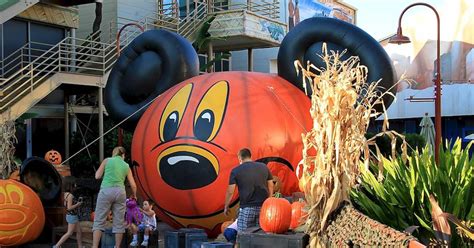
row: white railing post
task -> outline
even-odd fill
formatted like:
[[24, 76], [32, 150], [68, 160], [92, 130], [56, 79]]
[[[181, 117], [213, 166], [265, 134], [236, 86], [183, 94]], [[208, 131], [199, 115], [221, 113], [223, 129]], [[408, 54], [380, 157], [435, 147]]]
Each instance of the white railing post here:
[[61, 45], [63, 44], [59, 44], [58, 49], [58, 71], [61, 72]]
[[33, 80], [34, 72], [33, 73], [34, 68], [32, 62], [30, 65], [30, 84], [31, 88], [30, 89], [32, 93], [33, 91], [33, 84], [34, 84]]
[[108, 46], [106, 46], [103, 48], [102, 49], [101, 53], [102, 51], [102, 75], [105, 75], [106, 63], [107, 50]]
[[71, 34], [71, 46], [71, 71], [74, 72], [76, 71], [76, 29], [72, 29]]

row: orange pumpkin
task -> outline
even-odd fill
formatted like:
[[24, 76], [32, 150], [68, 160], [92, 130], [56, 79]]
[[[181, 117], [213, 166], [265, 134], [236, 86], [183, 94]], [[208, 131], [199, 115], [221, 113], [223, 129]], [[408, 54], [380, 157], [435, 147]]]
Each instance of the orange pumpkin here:
[[307, 204], [303, 201], [296, 201], [291, 204], [291, 220], [290, 229], [294, 229], [301, 225], [305, 220], [307, 218], [307, 214], [304, 209], [304, 208], [306, 205]]
[[221, 233], [223, 233], [226, 228], [231, 225], [234, 221], [226, 221], [222, 223], [221, 226]]
[[56, 165], [60, 165], [62, 161], [62, 157], [60, 153], [58, 151], [54, 150], [49, 150], [45, 155], [44, 159], [50, 162], [51, 164]]
[[277, 198], [271, 197], [266, 200], [263, 204], [261, 210], [259, 220], [261, 228], [266, 232], [275, 233], [285, 233], [289, 229], [291, 222], [291, 204], [285, 199], [281, 198]]
[[25, 185], [15, 180], [0, 180], [0, 246], [16, 246], [35, 240], [41, 233], [43, 229], [45, 221], [45, 216], [42, 204], [40, 199], [32, 189]]
[[[273, 175], [277, 175], [282, 181], [280, 192], [286, 196], [298, 190], [298, 180], [295, 174], [296, 166], [301, 159], [302, 140], [300, 134], [311, 127], [311, 119], [309, 114], [310, 100], [303, 92], [276, 75], [251, 72], [219, 72], [194, 77], [183, 82], [168, 90], [152, 103], [141, 117], [133, 135], [132, 152], [134, 175], [143, 197], [155, 200], [158, 218], [175, 228], [190, 227], [205, 229], [210, 237], [216, 237], [221, 231], [221, 224], [230, 218], [223, 214], [224, 206], [223, 202], [232, 169], [238, 165], [237, 152], [246, 146], [252, 153], [252, 159], [266, 163]], [[230, 204], [232, 214], [237, 212], [239, 196], [235, 193]]]

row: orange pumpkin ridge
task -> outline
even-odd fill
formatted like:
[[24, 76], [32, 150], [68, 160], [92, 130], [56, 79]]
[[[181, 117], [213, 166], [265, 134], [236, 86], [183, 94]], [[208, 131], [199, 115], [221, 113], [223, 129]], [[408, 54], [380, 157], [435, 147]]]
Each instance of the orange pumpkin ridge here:
[[291, 222], [291, 206], [289, 202], [285, 199], [281, 198], [276, 198], [273, 197], [266, 199], [262, 206], [260, 214], [259, 221], [261, 227], [265, 232], [281, 234], [287, 232], [290, 226]]
[[0, 180], [0, 246], [16, 246], [35, 240], [42, 232], [45, 221], [45, 215], [41, 201], [34, 191], [26, 185], [14, 180], [9, 179], [7, 180]]

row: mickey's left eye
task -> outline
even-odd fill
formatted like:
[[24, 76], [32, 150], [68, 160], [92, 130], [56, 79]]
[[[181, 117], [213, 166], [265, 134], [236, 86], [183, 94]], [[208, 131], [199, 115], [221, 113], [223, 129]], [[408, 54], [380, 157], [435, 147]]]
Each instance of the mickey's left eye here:
[[229, 90], [227, 81], [220, 81], [215, 84], [206, 92], [198, 106], [195, 116], [194, 121], [194, 136], [200, 140], [208, 142], [215, 138], [222, 124], [224, 118], [228, 97]]

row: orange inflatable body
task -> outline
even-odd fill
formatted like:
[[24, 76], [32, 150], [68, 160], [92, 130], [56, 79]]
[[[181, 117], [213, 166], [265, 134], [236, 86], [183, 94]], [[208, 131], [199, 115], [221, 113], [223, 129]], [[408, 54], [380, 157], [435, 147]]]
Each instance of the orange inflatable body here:
[[[310, 100], [303, 92], [277, 75], [249, 72], [223, 72], [201, 75], [187, 80], [168, 90], [149, 106], [136, 127], [132, 144], [132, 155], [135, 177], [143, 195], [154, 200], [160, 218], [175, 227], [198, 227], [206, 229], [211, 236], [219, 235], [220, 224], [231, 218], [223, 215], [224, 200], [231, 170], [238, 165], [237, 152], [246, 147], [252, 151], [252, 159], [266, 163], [274, 175], [282, 180], [281, 191], [285, 196], [298, 191], [298, 180], [295, 174], [296, 167], [301, 158], [302, 143], [301, 134], [310, 129], [311, 121], [309, 114]], [[231, 204], [233, 215], [238, 207], [238, 195], [235, 194]]]

